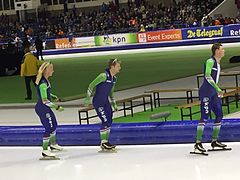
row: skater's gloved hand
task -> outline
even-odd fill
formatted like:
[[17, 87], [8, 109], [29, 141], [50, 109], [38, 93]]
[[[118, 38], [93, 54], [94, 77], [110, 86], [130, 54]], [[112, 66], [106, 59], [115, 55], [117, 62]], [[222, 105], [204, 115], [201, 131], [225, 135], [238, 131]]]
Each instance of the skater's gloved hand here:
[[116, 102], [115, 99], [112, 103], [112, 104], [114, 111], [118, 111], [118, 107]]
[[64, 108], [61, 106], [57, 106], [56, 110], [60, 112], [64, 111]]
[[51, 94], [51, 96], [54, 102], [59, 102], [61, 100], [55, 95]]
[[60, 102], [60, 100], [61, 99], [57, 98], [52, 101], [56, 102]]
[[84, 100], [84, 104], [85, 106], [89, 106], [91, 102], [90, 99], [90, 97], [88, 95]]
[[222, 91], [218, 92], [218, 97], [222, 98], [224, 93], [225, 92]]

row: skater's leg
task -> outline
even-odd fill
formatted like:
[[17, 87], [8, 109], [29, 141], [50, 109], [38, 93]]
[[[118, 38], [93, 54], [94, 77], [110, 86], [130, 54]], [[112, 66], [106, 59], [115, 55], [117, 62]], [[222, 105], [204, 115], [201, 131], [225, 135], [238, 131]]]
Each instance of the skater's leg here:
[[217, 96], [215, 97], [214, 98], [213, 103], [213, 107], [212, 109], [216, 117], [215, 121], [214, 122], [212, 137], [212, 142], [211, 144], [212, 148], [218, 147], [221, 148], [225, 148], [226, 146], [226, 145], [221, 143], [221, 142], [218, 141], [220, 129], [221, 127], [221, 123], [223, 116], [221, 103], [221, 99]]
[[43, 141], [42, 146], [43, 150], [48, 150], [49, 140], [50, 139], [48, 135], [45, 135], [47, 134], [45, 130], [45, 134], [43, 137]]
[[50, 136], [52, 127], [52, 123], [50, 115], [49, 114], [51, 113], [47, 112], [49, 113], [42, 113], [40, 116], [41, 122], [43, 126], [45, 129], [44, 135], [43, 138], [43, 150], [47, 150], [48, 148], [49, 143], [50, 139]]
[[198, 124], [197, 129], [196, 140], [196, 144], [194, 146], [195, 151], [203, 152], [207, 152], [206, 151], [202, 145], [202, 138], [204, 130], [205, 124], [206, 123], [211, 111], [210, 101], [210, 97], [204, 96], [199, 98], [201, 99], [201, 117]]
[[202, 138], [205, 125], [205, 121], [207, 120], [201, 119], [200, 120], [198, 124], [197, 129], [196, 142], [199, 143], [197, 142], [202, 142]]
[[108, 142], [108, 137], [107, 139], [108, 134], [107, 136], [108, 130], [109, 128], [105, 126], [101, 126], [100, 130], [101, 144], [104, 143]]
[[51, 130], [50, 135], [50, 143], [51, 145], [56, 144], [56, 133], [57, 123], [55, 115], [51, 110], [50, 114], [51, 122], [51, 127], [50, 132]]
[[215, 121], [214, 122], [212, 137], [212, 140], [215, 141], [219, 138], [218, 137], [220, 131], [221, 125], [221, 123], [223, 116], [221, 103], [221, 99], [217, 96], [216, 95], [213, 99], [212, 104], [212, 110], [214, 113], [216, 117]]
[[[112, 116], [109, 116], [109, 107], [106, 105], [102, 106], [98, 106], [94, 104], [93, 104], [96, 111], [98, 115], [101, 120], [100, 132], [101, 142], [101, 147], [102, 149], [106, 149], [109, 150], [113, 148], [107, 144], [109, 144], [108, 142], [109, 138], [110, 128], [112, 121]], [[111, 109], [111, 106], [110, 107]]]
[[211, 110], [210, 102], [210, 98], [208, 97], [201, 97], [201, 117], [200, 119], [197, 127], [197, 131], [196, 142], [200, 142], [202, 141], [202, 137], [204, 130], [205, 124], [210, 114]]
[[107, 143], [108, 147], [115, 148], [116, 146], [109, 143], [110, 132], [111, 128], [112, 122], [113, 113], [112, 108], [110, 103], [109, 103], [105, 105], [105, 111], [107, 118], [107, 127], [108, 127], [106, 131], [106, 135]]
[[112, 108], [110, 103], [108, 103], [105, 108], [105, 110], [107, 118], [107, 127], [108, 125], [107, 134], [107, 141], [109, 141], [110, 133], [112, 122], [113, 113]]
[[53, 125], [51, 114], [51, 112], [44, 113], [44, 112], [40, 114], [37, 114], [40, 116], [41, 122], [45, 129], [44, 135], [43, 138], [43, 146], [42, 144], [43, 150], [42, 155], [44, 156], [55, 157], [55, 154], [51, 153], [48, 149], [48, 147], [50, 139], [50, 135], [52, 131]]
[[52, 145], [56, 144], [56, 130], [52, 132], [51, 131], [50, 138], [50, 145]]
[[50, 149], [53, 150], [61, 151], [64, 149], [59, 145], [57, 144], [56, 139], [56, 133], [57, 123], [56, 118], [53, 112], [51, 110], [50, 115], [51, 113], [52, 126], [50, 134]]
[[98, 115], [101, 120], [100, 133], [101, 141], [101, 145], [107, 142], [108, 141], [107, 138], [108, 125], [107, 121], [107, 117], [104, 106], [101, 106], [93, 104], [96, 111]]
[[61, 146], [56, 143], [56, 131], [55, 131], [51, 133], [50, 138], [50, 149], [53, 150], [62, 151], [63, 149]]

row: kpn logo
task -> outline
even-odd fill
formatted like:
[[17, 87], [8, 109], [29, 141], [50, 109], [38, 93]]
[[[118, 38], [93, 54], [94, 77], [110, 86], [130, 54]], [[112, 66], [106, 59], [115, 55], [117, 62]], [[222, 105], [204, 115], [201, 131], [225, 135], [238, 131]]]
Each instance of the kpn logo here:
[[112, 40], [111, 39], [109, 35], [105, 35], [103, 38], [103, 40], [104, 44], [109, 45], [111, 45]]
[[109, 35], [105, 35], [103, 38], [103, 42], [107, 45], [115, 44], [119, 44], [126, 43], [126, 37], [120, 36], [114, 36], [114, 35], [110, 37]]

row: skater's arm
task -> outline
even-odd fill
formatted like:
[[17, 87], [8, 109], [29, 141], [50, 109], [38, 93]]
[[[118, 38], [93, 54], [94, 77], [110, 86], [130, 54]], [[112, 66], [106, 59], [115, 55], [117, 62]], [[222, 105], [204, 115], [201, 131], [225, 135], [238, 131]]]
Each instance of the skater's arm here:
[[115, 84], [114, 84], [111, 90], [110, 95], [109, 95], [112, 100], [114, 97]]
[[114, 84], [111, 90], [110, 95], [109, 94], [112, 104], [112, 105], [115, 111], [119, 110], [118, 109], [117, 104], [114, 98], [114, 94], [115, 84]]
[[84, 103], [87, 107], [90, 103], [90, 97], [92, 93], [94, 88], [99, 84], [102, 82], [106, 81], [107, 77], [105, 73], [102, 73], [100, 74], [89, 84], [87, 92], [87, 95], [84, 101]]
[[215, 90], [219, 93], [222, 91], [217, 84], [216, 84], [211, 75], [212, 68], [214, 64], [214, 61], [212, 59], [208, 59], [206, 62], [206, 68], [205, 77], [206, 79], [209, 83], [210, 84], [213, 86]]
[[59, 101], [59, 98], [55, 95], [51, 93], [50, 92], [51, 98], [53, 98], [54, 101]]
[[43, 103], [44, 104], [49, 107], [52, 108], [53, 108], [57, 109], [59, 106], [52, 102], [47, 98], [47, 85], [46, 83], [42, 83], [39, 87], [42, 101]]
[[92, 93], [94, 88], [99, 84], [102, 82], [106, 81], [107, 77], [105, 73], [102, 73], [100, 74], [89, 84], [87, 92], [87, 96], [90, 97]]

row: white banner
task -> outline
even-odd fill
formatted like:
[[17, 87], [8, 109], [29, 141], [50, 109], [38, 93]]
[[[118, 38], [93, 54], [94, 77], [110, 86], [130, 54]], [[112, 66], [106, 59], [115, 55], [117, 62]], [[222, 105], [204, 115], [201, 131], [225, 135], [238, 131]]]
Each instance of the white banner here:
[[94, 37], [78, 37], [80, 38], [75, 38], [75, 41], [76, 47], [90, 47], [95, 46], [95, 42]]

